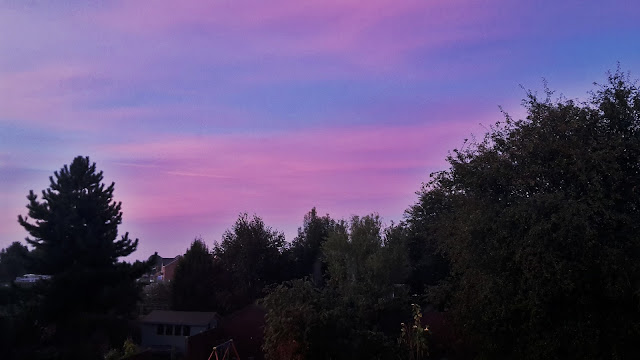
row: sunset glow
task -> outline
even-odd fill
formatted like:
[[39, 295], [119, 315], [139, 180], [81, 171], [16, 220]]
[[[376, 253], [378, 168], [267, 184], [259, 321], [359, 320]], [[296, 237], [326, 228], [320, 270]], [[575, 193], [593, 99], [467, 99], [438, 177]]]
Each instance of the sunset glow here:
[[319, 213], [339, 218], [378, 212], [387, 224], [401, 220], [405, 209], [418, 199], [415, 194], [433, 171], [445, 169], [447, 152], [464, 145], [464, 138], [481, 137], [491, 124], [502, 119], [499, 106], [516, 117], [521, 114], [520, 101], [526, 94], [521, 86], [540, 91], [544, 80], [567, 97], [585, 99], [593, 81], [604, 81], [606, 71], [620, 66], [640, 78], [640, 5], [632, 2], [539, 1], [535, 2], [450, 0], [294, 1], [183, 1], [149, 0], [90, 2], [73, 0], [64, 2], [2, 2], [0, 11], [0, 249], [27, 236], [17, 221], [18, 214], [26, 215], [26, 196], [31, 188], [38, 193], [49, 185], [47, 178], [78, 155], [88, 155], [104, 173], [106, 182], [115, 181], [115, 197], [123, 203], [124, 221], [120, 229], [141, 240], [135, 258], [145, 258], [155, 251], [166, 257], [183, 253], [197, 235], [212, 245], [242, 212], [255, 213], [292, 240], [306, 212], [315, 206]]

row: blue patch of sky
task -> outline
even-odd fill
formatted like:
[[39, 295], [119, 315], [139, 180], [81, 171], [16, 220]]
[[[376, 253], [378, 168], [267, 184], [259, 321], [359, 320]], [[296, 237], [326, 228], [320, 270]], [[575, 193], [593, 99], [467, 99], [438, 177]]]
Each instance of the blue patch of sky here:
[[4, 151], [17, 152], [28, 149], [33, 150], [51, 148], [57, 146], [62, 143], [81, 140], [82, 136], [78, 133], [39, 128], [30, 126], [20, 126], [16, 124], [8, 123], [2, 123], [0, 119], [0, 150], [7, 149]]

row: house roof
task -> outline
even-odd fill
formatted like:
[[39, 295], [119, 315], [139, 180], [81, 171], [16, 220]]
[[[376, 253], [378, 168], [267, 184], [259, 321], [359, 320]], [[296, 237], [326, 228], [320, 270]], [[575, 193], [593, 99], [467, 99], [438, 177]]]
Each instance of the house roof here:
[[165, 266], [172, 263], [180, 258], [180, 255], [178, 255], [172, 258], [161, 258], [160, 264], [163, 266]]
[[141, 319], [141, 323], [165, 324], [186, 325], [201, 326], [205, 326], [213, 320], [219, 318], [219, 315], [215, 312], [201, 312], [179, 311], [155, 310]]
[[176, 267], [179, 263], [180, 257], [176, 257], [176, 259], [174, 259], [174, 261], [168, 263], [163, 265], [163, 266], [166, 270], [166, 268]]

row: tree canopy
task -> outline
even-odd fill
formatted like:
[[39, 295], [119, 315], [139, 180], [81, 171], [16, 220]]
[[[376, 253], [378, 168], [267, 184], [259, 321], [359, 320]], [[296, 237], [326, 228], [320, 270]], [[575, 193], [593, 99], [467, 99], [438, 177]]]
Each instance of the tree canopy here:
[[[114, 183], [105, 188], [102, 171], [97, 172], [95, 163], [91, 164], [88, 157], [76, 157], [70, 166], [65, 165], [60, 171], [56, 171], [50, 179], [50, 187], [42, 192], [42, 201], [37, 201], [37, 196], [32, 190], [28, 196], [28, 217], [18, 216], [19, 222], [33, 238], [27, 238], [27, 242], [35, 248], [39, 256], [40, 271], [49, 274], [55, 274], [65, 271], [70, 267], [79, 264], [83, 266], [106, 266], [115, 264], [118, 258], [131, 254], [137, 247], [138, 239], [130, 240], [127, 233], [118, 240], [117, 226], [122, 222], [121, 203], [113, 201]], [[35, 223], [28, 222], [30, 217]]]
[[378, 298], [386, 296], [393, 292], [393, 285], [404, 283], [408, 274], [408, 260], [406, 256], [405, 240], [400, 226], [393, 226], [383, 231], [381, 220], [378, 215], [368, 215], [363, 217], [353, 216], [348, 222], [343, 220], [337, 223], [322, 248], [328, 268], [330, 285], [337, 287], [344, 296], [355, 296], [371, 302], [378, 302]]
[[624, 74], [618, 71], [609, 75], [607, 84], [598, 86], [587, 103], [564, 99], [553, 100], [549, 90], [543, 100], [530, 92], [524, 103], [527, 119], [515, 120], [507, 115], [504, 121], [496, 124], [482, 140], [471, 142], [448, 156], [449, 169], [435, 174], [420, 192], [419, 202], [408, 211], [408, 219], [414, 228], [430, 232], [423, 237], [451, 263], [452, 275], [431, 293], [445, 295], [459, 327], [481, 356], [488, 358], [548, 359], [553, 358], [629, 358], [638, 352], [636, 342], [640, 333], [640, 96], [637, 86]]
[[285, 241], [284, 234], [266, 226], [261, 218], [255, 215], [251, 218], [244, 212], [238, 218], [231, 229], [224, 233], [221, 242], [214, 245], [213, 253], [216, 261], [221, 267], [227, 277], [226, 281], [230, 294], [226, 295], [228, 304], [236, 307], [248, 304], [262, 296], [264, 286], [278, 282], [285, 276], [280, 258], [285, 248]]
[[29, 255], [29, 251], [27, 247], [18, 242], [13, 242], [10, 246], [0, 251], [0, 283], [13, 281], [17, 277], [26, 273], [28, 266], [27, 259]]
[[403, 283], [408, 271], [405, 244], [400, 225], [395, 225], [383, 230], [380, 218], [376, 214], [360, 217], [354, 216], [349, 221], [334, 222], [327, 238], [320, 247], [322, 259], [326, 262], [329, 281], [322, 285], [308, 280], [296, 280], [283, 283], [273, 288], [262, 302], [267, 311], [264, 348], [267, 358], [274, 359], [286, 358], [295, 359], [383, 359], [398, 357], [397, 339], [401, 321], [408, 316], [408, 302], [405, 292], [395, 287], [395, 283]]
[[216, 268], [213, 257], [203, 240], [197, 237], [192, 243], [190, 247], [179, 261], [175, 273], [174, 279], [172, 283], [172, 307], [175, 310], [188, 311], [219, 311], [215, 295], [217, 285], [215, 281], [217, 274]]
[[28, 217], [19, 216], [18, 220], [31, 236], [25, 240], [33, 246], [32, 257], [36, 272], [53, 276], [48, 304], [53, 307], [49, 312], [58, 316], [72, 312], [83, 311], [105, 313], [127, 313], [135, 307], [138, 291], [134, 280], [144, 272], [145, 264], [141, 263], [131, 264], [119, 262], [119, 258], [129, 255], [137, 248], [138, 239], [130, 240], [127, 232], [118, 239], [118, 226], [122, 221], [121, 203], [113, 201], [114, 183], [106, 186], [102, 182], [104, 173], [96, 170], [96, 164], [90, 162], [89, 157], [78, 157], [69, 165], [51, 175], [49, 188], [42, 191], [42, 200], [31, 190], [28, 196]]
[[315, 283], [320, 284], [323, 279], [323, 273], [322, 246], [327, 239], [330, 233], [335, 229], [336, 221], [330, 218], [328, 214], [324, 216], [318, 216], [315, 206], [304, 217], [303, 226], [298, 229], [298, 234], [291, 244], [290, 250], [293, 258], [294, 270], [293, 278], [301, 278], [305, 276], [310, 276]]

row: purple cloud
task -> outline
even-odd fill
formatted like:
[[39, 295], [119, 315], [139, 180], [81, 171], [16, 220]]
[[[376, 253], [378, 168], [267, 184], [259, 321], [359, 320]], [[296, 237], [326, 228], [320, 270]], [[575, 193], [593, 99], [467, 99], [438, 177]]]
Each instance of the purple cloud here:
[[375, 0], [364, 3], [345, 1], [192, 1], [142, 0], [99, 2], [16, 2], [0, 5], [0, 143], [0, 247], [26, 236], [14, 219], [24, 213], [27, 190], [47, 187], [47, 177], [77, 155], [89, 155], [105, 171], [106, 181], [116, 181], [116, 197], [124, 202], [125, 220], [122, 228], [141, 238], [140, 258], [158, 249], [169, 255], [183, 251], [195, 235], [203, 235], [210, 242], [217, 239], [241, 211], [255, 212], [291, 237], [312, 205], [337, 217], [377, 211], [388, 220], [399, 220], [429, 172], [444, 168], [447, 151], [462, 144], [463, 139], [501, 118], [496, 106], [502, 105], [516, 117], [523, 114], [517, 106], [524, 93], [519, 86], [538, 88], [542, 77], [570, 97], [585, 97], [585, 91], [618, 61], [633, 72], [640, 64], [636, 35], [640, 29], [635, 15], [639, 5], [628, 1], [612, 1], [606, 7], [581, 1], [520, 3], [501, 0], [405, 1]]

